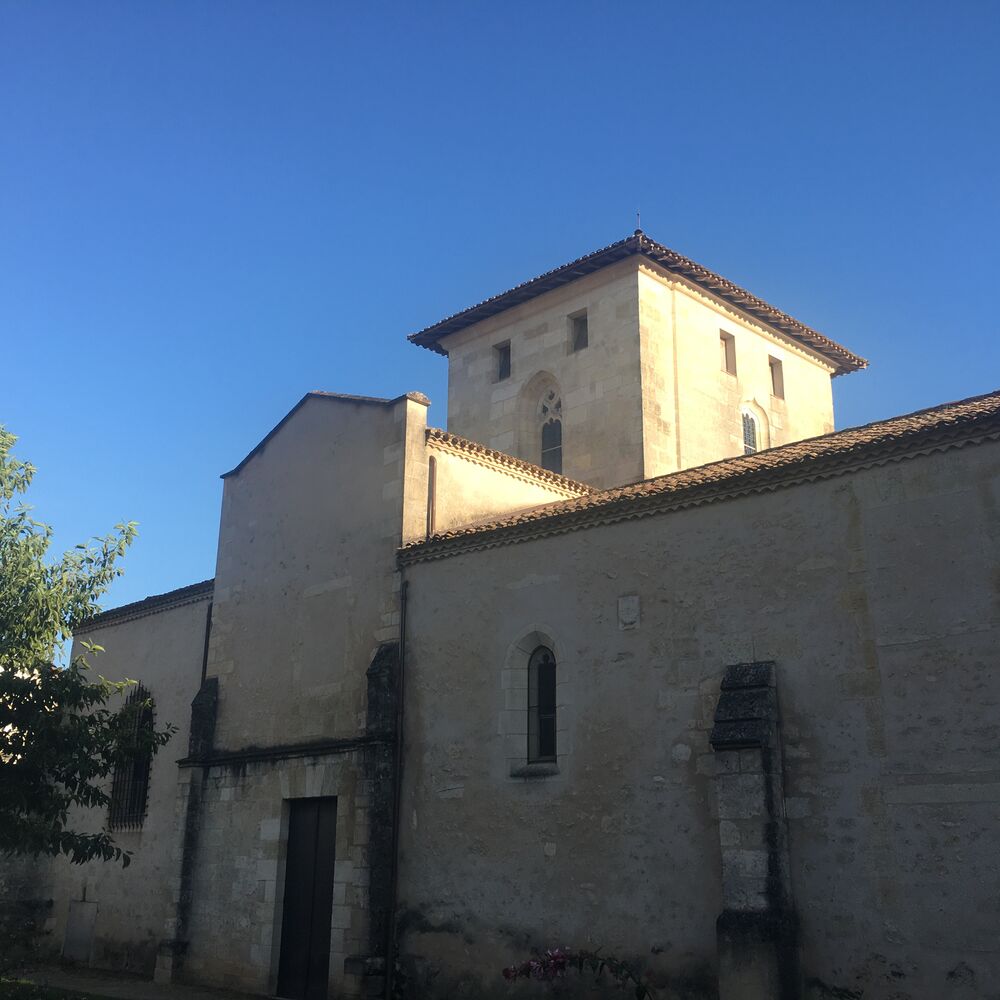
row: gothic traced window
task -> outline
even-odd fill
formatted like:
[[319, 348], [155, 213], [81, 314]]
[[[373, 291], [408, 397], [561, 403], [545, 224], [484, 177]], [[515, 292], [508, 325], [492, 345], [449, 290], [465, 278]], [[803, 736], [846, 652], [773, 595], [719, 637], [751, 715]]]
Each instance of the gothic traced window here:
[[547, 470], [560, 474], [562, 473], [562, 443], [561, 398], [553, 387], [544, 392], [540, 405], [541, 433], [541, 442], [540, 465]]
[[745, 411], [742, 415], [742, 423], [744, 450], [745, 455], [755, 454], [758, 450], [758, 441], [756, 419], [750, 414]]
[[528, 666], [528, 763], [556, 761], [556, 661], [551, 649], [545, 646], [538, 646], [531, 655]]
[[120, 716], [124, 731], [123, 738], [124, 752], [116, 764], [112, 786], [108, 825], [110, 830], [140, 829], [146, 812], [152, 753], [148, 740], [153, 728], [154, 716], [153, 704], [148, 691], [139, 683], [128, 695]]

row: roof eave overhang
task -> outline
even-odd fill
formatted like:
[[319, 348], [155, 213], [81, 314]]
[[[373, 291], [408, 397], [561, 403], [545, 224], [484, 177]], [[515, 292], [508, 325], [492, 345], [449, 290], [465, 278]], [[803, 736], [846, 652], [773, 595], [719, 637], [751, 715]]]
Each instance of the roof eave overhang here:
[[820, 356], [832, 366], [834, 375], [844, 374], [868, 367], [866, 360], [706, 268], [638, 232], [625, 239], [538, 277], [454, 315], [408, 337], [409, 342], [447, 356], [448, 352], [441, 342], [446, 337], [632, 256], [639, 256], [717, 296], [755, 321], [766, 325], [790, 337]]

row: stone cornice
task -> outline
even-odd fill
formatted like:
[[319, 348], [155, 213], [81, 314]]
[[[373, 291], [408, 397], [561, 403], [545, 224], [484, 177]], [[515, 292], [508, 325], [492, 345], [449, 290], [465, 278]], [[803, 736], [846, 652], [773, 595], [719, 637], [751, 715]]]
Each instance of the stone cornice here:
[[401, 548], [397, 560], [402, 566], [599, 526], [815, 482], [942, 451], [1000, 439], [1000, 393], [995, 393], [775, 448], [571, 500], [552, 503], [488, 524], [458, 529]]
[[333, 738], [299, 743], [260, 747], [254, 746], [233, 750], [218, 749], [204, 754], [185, 757], [176, 761], [180, 768], [234, 766], [255, 762], [326, 756], [357, 752], [371, 746], [390, 744], [395, 741], [390, 737], [362, 734], [354, 737]]
[[485, 467], [499, 471], [514, 478], [563, 493], [567, 497], [575, 497], [596, 492], [593, 487], [550, 471], [526, 461], [487, 447], [473, 441], [437, 428], [427, 428], [426, 437], [429, 447], [448, 452]]
[[202, 601], [211, 600], [214, 590], [214, 578], [158, 595], [150, 596], [141, 601], [114, 608], [88, 619], [74, 629], [74, 635], [86, 634], [99, 628], [109, 627]]

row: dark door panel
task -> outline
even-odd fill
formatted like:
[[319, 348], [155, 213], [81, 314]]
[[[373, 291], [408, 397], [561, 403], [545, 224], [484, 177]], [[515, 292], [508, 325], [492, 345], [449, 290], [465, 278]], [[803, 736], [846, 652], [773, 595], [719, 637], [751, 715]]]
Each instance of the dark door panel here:
[[336, 812], [336, 798], [314, 798], [290, 801], [283, 911], [277, 995], [292, 1000], [326, 1000], [328, 993], [329, 958], [334, 874]]

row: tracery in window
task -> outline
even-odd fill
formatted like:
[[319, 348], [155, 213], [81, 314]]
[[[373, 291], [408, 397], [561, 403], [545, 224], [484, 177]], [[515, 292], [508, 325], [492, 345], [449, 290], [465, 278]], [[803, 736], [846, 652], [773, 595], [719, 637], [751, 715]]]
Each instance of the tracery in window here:
[[556, 758], [556, 662], [552, 650], [545, 646], [538, 646], [531, 655], [528, 666], [528, 763], [554, 762]]
[[743, 439], [744, 447], [744, 454], [747, 455], [755, 454], [758, 450], [758, 444], [757, 425], [753, 416], [749, 413], [743, 411], [742, 418]]
[[109, 830], [137, 829], [141, 827], [146, 813], [152, 752], [150, 741], [154, 720], [153, 703], [147, 690], [139, 683], [131, 691], [126, 699], [120, 718], [123, 729], [123, 753], [116, 765], [112, 784], [109, 823]]

